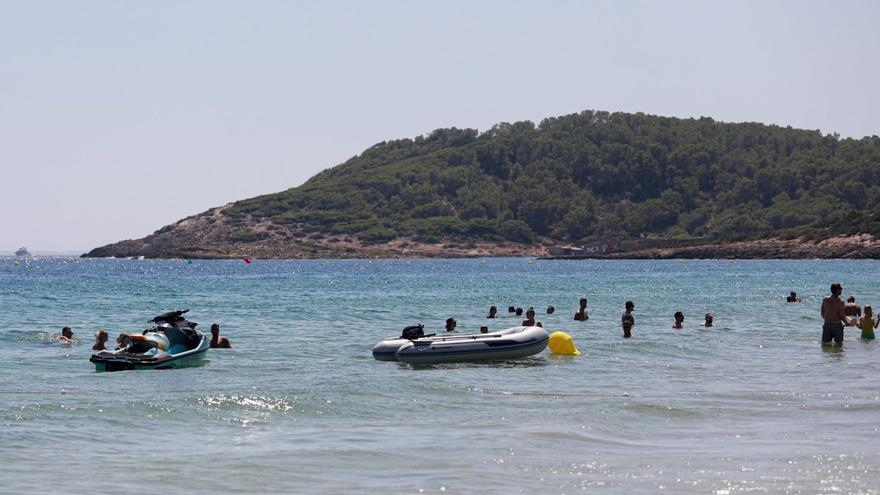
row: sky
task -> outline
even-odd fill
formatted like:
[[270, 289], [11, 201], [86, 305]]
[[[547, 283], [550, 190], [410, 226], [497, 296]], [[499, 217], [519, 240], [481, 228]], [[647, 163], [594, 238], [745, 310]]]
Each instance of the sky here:
[[154, 1], [0, 1], [0, 252], [26, 246], [32, 251], [83, 251], [122, 239], [139, 238], [180, 219], [229, 202], [288, 189], [382, 141], [421, 135], [442, 127], [487, 129], [499, 122], [534, 121], [589, 109], [687, 117], [707, 116], [725, 122], [764, 122], [857, 138], [880, 133], [880, 1], [458, 1]]

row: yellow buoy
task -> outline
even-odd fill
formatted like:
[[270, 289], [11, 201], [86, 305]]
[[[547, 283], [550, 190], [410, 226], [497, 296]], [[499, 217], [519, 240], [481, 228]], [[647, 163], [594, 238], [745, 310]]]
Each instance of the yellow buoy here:
[[548, 346], [551, 353], [561, 355], [581, 355], [581, 352], [576, 348], [572, 338], [569, 334], [561, 331], [551, 333]]

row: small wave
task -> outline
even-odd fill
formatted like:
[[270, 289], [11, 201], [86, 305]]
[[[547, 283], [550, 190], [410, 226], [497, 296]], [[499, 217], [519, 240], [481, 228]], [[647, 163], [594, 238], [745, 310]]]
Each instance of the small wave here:
[[79, 344], [79, 340], [75, 339], [63, 339], [60, 335], [56, 335], [50, 332], [44, 331], [13, 331], [0, 334], [0, 341], [14, 343], [39, 343], [45, 345], [51, 345], [55, 344], [67, 346]]
[[220, 395], [218, 396], [208, 396], [197, 399], [197, 405], [204, 407], [209, 407], [219, 409], [233, 409], [242, 408], [254, 410], [273, 411], [289, 411], [294, 408], [293, 404], [288, 400], [269, 397], [257, 396]]

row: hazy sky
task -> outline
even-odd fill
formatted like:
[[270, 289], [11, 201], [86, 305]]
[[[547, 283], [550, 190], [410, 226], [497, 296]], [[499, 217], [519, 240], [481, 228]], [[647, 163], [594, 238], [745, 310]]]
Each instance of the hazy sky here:
[[181, 218], [235, 200], [287, 189], [383, 140], [416, 136], [440, 127], [487, 128], [501, 121], [534, 120], [591, 109], [690, 117], [709, 116], [722, 121], [760, 121], [860, 137], [880, 132], [880, 1], [846, 2], [476, 1], [325, 2], [215, 1], [0, 1], [0, 251], [26, 245], [32, 250], [88, 249], [117, 240], [140, 237]]

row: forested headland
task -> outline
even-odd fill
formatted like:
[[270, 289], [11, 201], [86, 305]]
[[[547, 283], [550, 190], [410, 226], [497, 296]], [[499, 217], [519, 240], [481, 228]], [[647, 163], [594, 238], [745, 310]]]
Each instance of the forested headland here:
[[[539, 122], [501, 123], [482, 133], [472, 129], [438, 129], [427, 135], [378, 143], [344, 163], [320, 173], [298, 187], [233, 203], [178, 222], [140, 241], [126, 241], [96, 249], [89, 255], [230, 256], [250, 251], [267, 256], [357, 256], [373, 250], [391, 253], [421, 246], [504, 246], [508, 249], [558, 243], [575, 244], [628, 239], [676, 239], [706, 244], [766, 238], [820, 240], [840, 235], [880, 233], [880, 136], [844, 140], [837, 135], [757, 123], [722, 123], [709, 118], [685, 119], [636, 114], [587, 111]], [[174, 252], [144, 251], [143, 244], [159, 246], [156, 236], [185, 233], [189, 229], [213, 246], [199, 248], [197, 241]]]

